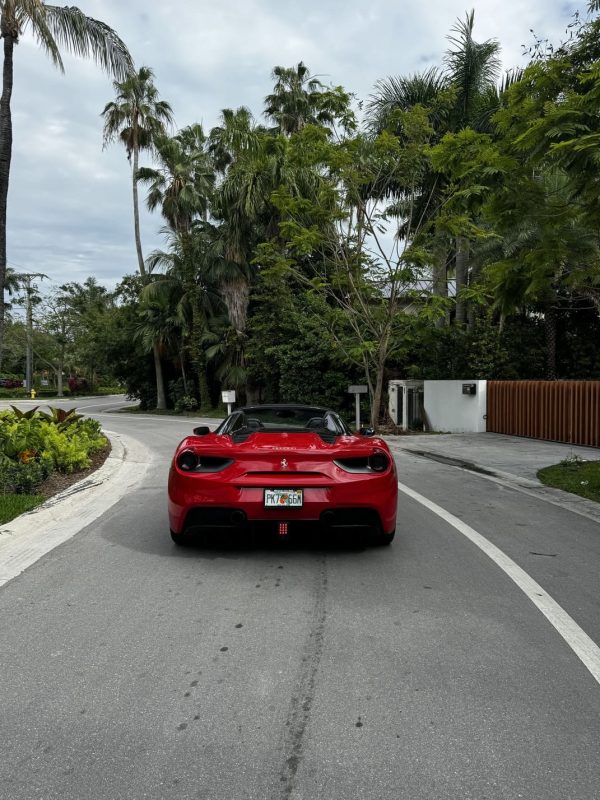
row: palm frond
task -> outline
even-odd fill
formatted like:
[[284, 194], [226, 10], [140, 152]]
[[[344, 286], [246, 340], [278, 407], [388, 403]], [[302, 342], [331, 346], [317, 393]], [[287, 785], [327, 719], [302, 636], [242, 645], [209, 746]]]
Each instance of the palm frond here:
[[110, 75], [122, 81], [133, 72], [134, 67], [132, 58], [125, 44], [113, 29], [105, 23], [87, 16], [79, 8], [44, 5], [44, 19], [48, 31], [52, 36], [59, 48], [64, 47], [75, 55], [92, 59], [97, 63]]
[[19, 4], [15, 4], [13, 9], [19, 30], [26, 30], [29, 26], [34, 37], [53, 63], [63, 73], [64, 67], [59, 48], [48, 22], [48, 6], [36, 0], [21, 0]]
[[474, 18], [474, 10], [466, 14], [465, 21], [458, 20], [448, 38], [451, 46], [444, 58], [447, 76], [457, 92], [457, 118], [454, 126], [460, 128], [470, 124], [480, 111], [477, 107], [479, 97], [490, 87], [496, 85], [499, 77], [501, 64], [499, 56], [500, 46], [496, 39], [489, 39], [482, 43], [475, 42], [473, 38]]

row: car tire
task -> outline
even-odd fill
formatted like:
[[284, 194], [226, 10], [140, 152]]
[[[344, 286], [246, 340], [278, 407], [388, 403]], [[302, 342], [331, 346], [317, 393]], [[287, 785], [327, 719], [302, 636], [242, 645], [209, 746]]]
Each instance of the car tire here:
[[380, 533], [375, 536], [374, 541], [375, 546], [390, 546], [395, 536], [395, 530], [390, 533]]
[[177, 534], [170, 528], [170, 533], [172, 541], [178, 546], [185, 547], [189, 545], [189, 539], [182, 533]]

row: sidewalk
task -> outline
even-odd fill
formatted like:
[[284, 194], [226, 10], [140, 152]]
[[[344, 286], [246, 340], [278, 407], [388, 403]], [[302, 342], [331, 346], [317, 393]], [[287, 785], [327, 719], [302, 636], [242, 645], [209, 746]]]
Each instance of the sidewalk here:
[[471, 433], [466, 434], [417, 435], [385, 436], [390, 448], [398, 453], [409, 452], [456, 467], [460, 467], [503, 482], [517, 489], [600, 522], [600, 504], [557, 489], [546, 487], [537, 479], [537, 470], [555, 464], [574, 454], [586, 460], [600, 460], [600, 449], [491, 433]]
[[94, 472], [46, 501], [36, 508], [0, 526], [0, 587], [18, 575], [41, 557], [72, 537], [96, 519], [141, 482], [153, 461], [152, 453], [140, 442], [128, 436], [104, 430], [104, 434], [110, 438], [112, 449], [104, 465]]

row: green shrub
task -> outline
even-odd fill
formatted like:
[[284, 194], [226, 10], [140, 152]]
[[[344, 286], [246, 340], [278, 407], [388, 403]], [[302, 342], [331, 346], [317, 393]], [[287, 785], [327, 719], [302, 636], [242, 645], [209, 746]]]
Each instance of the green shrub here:
[[29, 455], [36, 456], [43, 448], [43, 421], [37, 416], [19, 418], [13, 413], [9, 412], [0, 418], [0, 453], [12, 460], [28, 460]]
[[43, 455], [51, 459], [55, 467], [61, 472], [68, 473], [87, 468], [91, 463], [88, 455], [88, 451], [85, 442], [80, 441], [78, 437], [70, 437], [68, 431], [62, 432], [55, 426], [48, 425], [45, 434]]
[[0, 492], [29, 492], [46, 478], [53, 469], [68, 473], [84, 469], [90, 465], [90, 455], [106, 446], [108, 440], [101, 434], [100, 422], [89, 418], [85, 419], [74, 413], [51, 408], [49, 414], [32, 409], [25, 413], [15, 408], [11, 411], [0, 412]]
[[47, 478], [53, 467], [52, 461], [43, 455], [23, 462], [19, 461], [13, 461], [7, 458], [0, 459], [0, 493], [5, 494], [9, 493], [22, 494], [29, 494]]
[[0, 398], [6, 398], [8, 399], [29, 397], [29, 393], [26, 389], [22, 388], [0, 388]]
[[175, 403], [175, 409], [177, 412], [188, 411], [194, 411], [198, 406], [197, 399], [189, 395], [184, 395]]
[[106, 438], [100, 434], [100, 427], [98, 422], [91, 419], [76, 421], [64, 430], [56, 425], [47, 425], [44, 430], [44, 448], [43, 453], [51, 458], [56, 470], [67, 473], [87, 468], [91, 463], [89, 455], [103, 448], [107, 442]]

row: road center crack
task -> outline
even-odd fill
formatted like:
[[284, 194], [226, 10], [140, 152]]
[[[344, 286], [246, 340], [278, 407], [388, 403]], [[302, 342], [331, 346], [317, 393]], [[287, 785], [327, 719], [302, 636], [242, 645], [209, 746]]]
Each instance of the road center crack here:
[[314, 699], [318, 669], [322, 655], [324, 643], [324, 632], [326, 619], [327, 569], [326, 557], [323, 556], [315, 584], [315, 596], [311, 617], [310, 630], [302, 654], [300, 673], [294, 694], [291, 699], [286, 722], [286, 732], [284, 746], [284, 765], [280, 779], [282, 786], [282, 800], [288, 800], [293, 797], [296, 776], [303, 756], [305, 731], [309, 720]]

